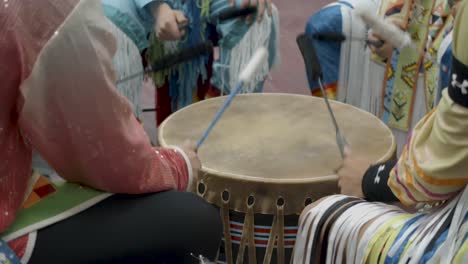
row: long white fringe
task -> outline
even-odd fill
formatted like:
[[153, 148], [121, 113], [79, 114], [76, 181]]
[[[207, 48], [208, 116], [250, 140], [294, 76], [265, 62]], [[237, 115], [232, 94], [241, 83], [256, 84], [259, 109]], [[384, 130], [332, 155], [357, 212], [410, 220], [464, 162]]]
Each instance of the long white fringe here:
[[[382, 100], [383, 82], [385, 75], [385, 66], [378, 64], [371, 60], [370, 48], [366, 48], [364, 41], [347, 41], [342, 44], [340, 66], [338, 96], [338, 100], [360, 108], [373, 114], [379, 117], [382, 106]], [[342, 7], [343, 25], [343, 32], [345, 35], [360, 39], [365, 37], [366, 27], [347, 7]], [[421, 75], [418, 80], [414, 103], [410, 130], [427, 114], [424, 83], [424, 79]], [[397, 143], [397, 155], [400, 155], [407, 141], [408, 132], [396, 129], [392, 129], [394, 135]], [[375, 0], [367, 0], [365, 4], [376, 6]], [[357, 65], [362, 65], [362, 67], [353, 67]]]
[[[229, 87], [235, 87], [240, 73], [256, 50], [261, 47], [265, 47], [268, 49], [272, 34], [272, 23], [276, 33], [274, 37], [276, 42], [276, 49], [273, 54], [269, 54], [269, 60], [266, 60], [258, 72], [250, 83], [244, 85], [241, 93], [250, 93], [254, 92], [258, 85], [260, 83], [264, 81], [268, 75], [270, 71], [269, 61], [271, 56], [274, 56], [274, 64], [280, 64], [279, 43], [279, 14], [277, 9], [274, 5], [272, 8], [272, 16], [265, 15], [260, 23], [254, 22], [242, 39], [230, 52], [230, 62], [226, 69], [229, 73], [229, 81], [224, 78], [225, 74], [222, 75], [222, 84], [229, 82]], [[222, 89], [220, 93], [224, 94], [224, 89]]]
[[[113, 63], [115, 68], [117, 81], [137, 72], [143, 72], [143, 66], [141, 56], [138, 48], [130, 38], [118, 28], [112, 24], [111, 26], [112, 32], [117, 41], [117, 51], [113, 59]], [[142, 75], [127, 81], [117, 84], [117, 88], [121, 94], [127, 98], [132, 105], [135, 115], [139, 118], [141, 112], [140, 97], [143, 85], [143, 75]]]

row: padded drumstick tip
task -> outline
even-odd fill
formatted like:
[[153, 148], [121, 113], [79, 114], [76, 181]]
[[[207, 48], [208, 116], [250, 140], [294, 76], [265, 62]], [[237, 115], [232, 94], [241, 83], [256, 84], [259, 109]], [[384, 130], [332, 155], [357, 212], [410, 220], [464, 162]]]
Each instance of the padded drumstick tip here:
[[242, 72], [240, 73], [239, 78], [242, 83], [247, 83], [251, 81], [264, 62], [267, 60], [268, 56], [268, 52], [266, 48], [264, 47], [260, 47], [255, 53], [250, 60]]
[[369, 25], [376, 34], [379, 34], [382, 39], [390, 43], [395, 47], [400, 49], [405, 47], [412, 46], [412, 41], [410, 35], [406, 32], [402, 30], [392, 23], [387, 22], [382, 18], [378, 17], [374, 14], [368, 10], [364, 8], [359, 8], [354, 11], [367, 25]]

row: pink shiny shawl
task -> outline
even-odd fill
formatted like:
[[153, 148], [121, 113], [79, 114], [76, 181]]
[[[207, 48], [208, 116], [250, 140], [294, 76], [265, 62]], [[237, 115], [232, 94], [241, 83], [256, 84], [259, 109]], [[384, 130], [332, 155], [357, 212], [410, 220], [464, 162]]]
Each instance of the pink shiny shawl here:
[[31, 146], [35, 148], [61, 176], [70, 181], [81, 183], [109, 192], [132, 193], [155, 192], [170, 189], [186, 189], [188, 181], [188, 169], [185, 158], [175, 150], [153, 148], [145, 132], [134, 116], [128, 100], [119, 94], [115, 86], [115, 74], [112, 62], [116, 45], [109, 22], [103, 14], [99, 0], [10, 0], [0, 3], [0, 75], [1, 79], [0, 98], [0, 234], [14, 221], [16, 214], [24, 200], [31, 173]]

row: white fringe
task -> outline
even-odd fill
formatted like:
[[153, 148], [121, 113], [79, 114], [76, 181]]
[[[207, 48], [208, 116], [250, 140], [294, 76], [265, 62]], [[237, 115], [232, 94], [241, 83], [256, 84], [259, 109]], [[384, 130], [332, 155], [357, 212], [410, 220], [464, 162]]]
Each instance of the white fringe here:
[[[111, 24], [112, 32], [117, 42], [117, 51], [113, 59], [117, 80], [125, 78], [134, 73], [143, 71], [143, 66], [141, 56], [138, 48], [130, 38], [118, 28], [115, 25]], [[142, 75], [122, 83], [117, 84], [117, 88], [121, 94], [127, 98], [132, 105], [134, 113], [139, 118], [141, 113], [140, 97], [143, 85], [143, 73]]]
[[163, 41], [163, 43], [165, 54], [172, 54], [176, 53], [179, 49], [179, 45], [178, 47], [179, 41]]
[[[273, 22], [276, 32], [276, 37], [275, 41], [279, 44], [279, 16], [277, 8], [273, 5], [272, 10], [272, 16], [265, 15], [260, 23], [254, 22], [242, 39], [235, 47], [231, 49], [229, 56], [230, 58], [230, 62], [225, 71], [229, 71], [229, 80], [225, 79], [224, 74], [221, 80], [223, 84], [229, 81], [229, 87], [235, 87], [240, 73], [248, 62], [257, 49], [263, 46], [268, 49], [272, 30], [272, 24]], [[259, 83], [263, 82], [269, 74], [270, 70], [269, 63], [269, 59], [264, 62], [264, 63], [253, 79], [249, 84], [244, 84], [241, 93], [250, 93], [254, 92]], [[278, 44], [274, 54], [268, 54], [269, 58], [273, 56], [275, 64], [279, 64], [279, 46]], [[224, 94], [224, 89], [222, 89], [220, 94]]]
[[[422, 216], [403, 232], [402, 236], [393, 242], [388, 253], [385, 257], [397, 258], [398, 263], [408, 263], [413, 264], [420, 263], [430, 242], [441, 229], [444, 222], [448, 219], [451, 221], [447, 237], [438, 247], [435, 253], [427, 263], [433, 264], [438, 263], [448, 264], [453, 262], [465, 240], [465, 236], [468, 229], [468, 223], [464, 220], [468, 209], [468, 187], [446, 204], [432, 209], [423, 214], [412, 214], [411, 217]], [[328, 245], [326, 252], [326, 263], [365, 263], [369, 261], [366, 251], [370, 247], [376, 233], [380, 231], [389, 232], [396, 232], [402, 225], [407, 224], [410, 219], [401, 219], [390, 226], [385, 231], [381, 229], [383, 224], [387, 223], [401, 216], [410, 216], [407, 212], [396, 206], [387, 204], [366, 202], [355, 205], [344, 212], [335, 220], [334, 227], [326, 238]], [[334, 195], [326, 198], [307, 211], [303, 211], [299, 226], [293, 257], [293, 263], [309, 263], [312, 248], [318, 246], [312, 243], [315, 233], [323, 231], [318, 229], [318, 224], [325, 216], [325, 211], [332, 205], [347, 197], [340, 195]], [[400, 254], [397, 250], [406, 245], [407, 249]], [[370, 223], [362, 234], [364, 225]], [[453, 216], [449, 217], [451, 211], [455, 212]], [[362, 236], [358, 239], [361, 232]]]
[[[370, 48], [366, 48], [364, 41], [346, 41], [342, 45], [340, 64], [338, 95], [338, 100], [362, 109], [371, 113], [379, 117], [380, 111], [382, 107], [382, 100], [383, 82], [385, 75], [385, 66], [379, 64], [371, 60]], [[343, 34], [357, 38], [364, 38], [366, 33], [366, 28], [364, 24], [350, 12], [348, 8], [342, 8], [343, 22]], [[410, 130], [415, 126], [418, 121], [424, 117], [427, 112], [425, 101], [426, 101], [424, 79], [421, 75], [418, 80], [414, 103]], [[397, 155], [400, 155], [407, 141], [408, 131], [404, 131], [396, 129], [392, 129], [397, 145]], [[366, 5], [371, 6], [377, 11], [377, 3], [373, 0], [365, 0], [360, 6]], [[360, 67], [352, 67], [356, 65], [363, 65]]]

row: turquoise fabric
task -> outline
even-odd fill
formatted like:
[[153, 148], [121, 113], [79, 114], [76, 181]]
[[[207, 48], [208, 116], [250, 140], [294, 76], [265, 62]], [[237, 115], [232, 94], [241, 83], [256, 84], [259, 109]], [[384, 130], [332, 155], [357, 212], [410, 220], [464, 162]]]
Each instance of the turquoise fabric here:
[[[218, 21], [212, 21], [221, 37], [219, 42], [220, 50], [220, 55], [219, 59], [213, 63], [213, 75], [211, 82], [214, 86], [228, 94], [231, 90], [229, 82], [230, 78], [236, 78], [239, 76], [229, 76], [229, 72], [227, 68], [230, 63], [230, 50], [240, 42], [251, 26], [244, 21], [246, 20], [238, 19], [230, 20], [219, 23]], [[278, 59], [274, 56], [279, 48], [279, 43], [275, 42], [279, 34], [274, 26], [277, 21], [273, 21], [272, 26], [270, 40], [267, 48], [269, 52], [269, 65], [271, 69]], [[215, 17], [224, 11], [230, 8], [229, 1], [223, 0], [212, 0], [210, 17]], [[262, 92], [263, 88], [263, 81], [257, 85], [257, 86], [254, 92]], [[236, 0], [236, 6], [239, 7], [243, 0]]]
[[21, 263], [19, 259], [16, 255], [15, 252], [8, 247], [7, 243], [0, 239], [0, 263], [11, 264], [19, 264]]
[[151, 4], [156, 4], [164, 1], [161, 0], [101, 0], [104, 12], [107, 17], [124, 32], [130, 37], [139, 49], [141, 51], [145, 49], [149, 46], [148, 38], [148, 34], [152, 32], [154, 27], [154, 20], [149, 10], [148, 6]]
[[[227, 93], [231, 90], [229, 72], [227, 68], [230, 64], [230, 50], [238, 44], [249, 29], [250, 25], [246, 24], [245, 20], [235, 19], [221, 22], [211, 19], [231, 7], [228, 0], [211, 0], [210, 7], [210, 13], [208, 18], [201, 18], [201, 0], [186, 1], [176, 0], [102, 0], [104, 11], [107, 17], [131, 38], [141, 51], [149, 47], [148, 35], [154, 30], [154, 19], [150, 11], [152, 4], [168, 3], [173, 9], [183, 11], [189, 22], [187, 37], [183, 40], [178, 42], [177, 47], [181, 49], [196, 45], [210, 38], [210, 34], [203, 19], [207, 19], [209, 23], [215, 26], [218, 33], [221, 37], [219, 41], [220, 51], [220, 58], [213, 65], [213, 77], [210, 81], [214, 86]], [[170, 95], [173, 100], [174, 111], [192, 103], [193, 90], [200, 75], [203, 81], [207, 81], [207, 71], [208, 57], [204, 56], [179, 66], [169, 75], [170, 89]], [[276, 55], [280, 45], [275, 41], [280, 32], [276, 32], [275, 24], [272, 22], [272, 33], [268, 47], [270, 55]], [[270, 69], [278, 59], [274, 56], [269, 56]], [[261, 92], [263, 87], [263, 81], [256, 87], [255, 92]], [[240, 7], [242, 0], [236, 0], [236, 6]]]

